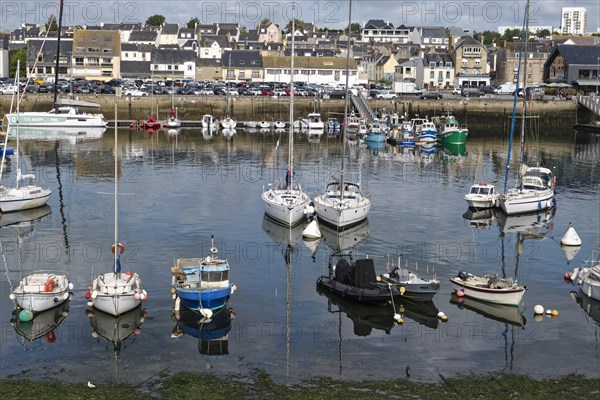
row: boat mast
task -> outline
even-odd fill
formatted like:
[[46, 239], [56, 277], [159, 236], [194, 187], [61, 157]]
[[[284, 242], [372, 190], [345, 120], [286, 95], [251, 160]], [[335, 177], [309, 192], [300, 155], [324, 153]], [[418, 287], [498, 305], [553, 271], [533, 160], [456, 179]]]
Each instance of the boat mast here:
[[[58, 93], [57, 86], [58, 82], [59, 70], [60, 48], [60, 44], [62, 25], [63, 6], [64, 2], [63, 0], [59, 0], [59, 10], [58, 23], [57, 40], [56, 57], [55, 72], [54, 87], [53, 108], [56, 113], [56, 105]], [[50, 29], [50, 24], [49, 27]]]
[[349, 104], [348, 100], [349, 94], [349, 67], [350, 61], [351, 26], [352, 4], [352, 0], [350, 0], [349, 3], [348, 32], [347, 30], [348, 40], [347, 44], [346, 65], [346, 75], [344, 103], [344, 127], [342, 135], [342, 155], [340, 177], [339, 187], [340, 195], [340, 201], [343, 200], [344, 190], [343, 192], [344, 184], [345, 154], [346, 144], [346, 136], [347, 124], [348, 108]]
[[115, 111], [114, 149], [114, 203], [115, 207], [114, 222], [115, 226], [114, 241], [114, 272], [117, 273], [117, 265], [119, 253], [120, 251], [118, 239], [118, 146], [118, 141], [117, 106], [116, 102], [114, 107]]
[[294, 92], [294, 67], [295, 45], [295, 3], [292, 1], [292, 25], [291, 29], [292, 33], [291, 52], [291, 60], [290, 83], [290, 87], [289, 118], [289, 126], [288, 149], [288, 164], [289, 178], [287, 181], [288, 185], [287, 189], [291, 190], [293, 186], [293, 178], [294, 174], [293, 165], [293, 128], [294, 114], [293, 110]]
[[[16, 158], [15, 156], [16, 162], [16, 189], [19, 189], [19, 186], [21, 175], [19, 159], [19, 151], [20, 153], [19, 146], [19, 113], [20, 109], [19, 88], [18, 84], [20, 65], [20, 59], [17, 63], [16, 78], [17, 85], [16, 88], [17, 92], [16, 97], [17, 97], [16, 108], [17, 119], [16, 136]], [[8, 140], [8, 134], [7, 137]]]
[[525, 27], [527, 23], [529, 6], [529, 0], [527, 0], [525, 10], [523, 24], [522, 36], [519, 51], [517, 73], [517, 79], [515, 91], [513, 99], [513, 110], [511, 120], [511, 124], [508, 149], [507, 162], [505, 174], [504, 189], [504, 194], [506, 194], [510, 168], [510, 162], [511, 158], [512, 148], [515, 126], [517, 104], [519, 85], [520, 81], [521, 63], [523, 59], [523, 46], [525, 39]]
[[[524, 50], [523, 73], [523, 90], [522, 113], [521, 135], [520, 146], [520, 157], [521, 167], [518, 172], [519, 181], [519, 185], [522, 190], [523, 186], [522, 177], [523, 174], [522, 167], [524, 163], [524, 152], [525, 130], [525, 126], [527, 114], [527, 70], [528, 38], [529, 14], [529, 0], [527, 0], [525, 10], [525, 28], [523, 33], [524, 41]], [[515, 90], [518, 94], [519, 89], [518, 86]]]

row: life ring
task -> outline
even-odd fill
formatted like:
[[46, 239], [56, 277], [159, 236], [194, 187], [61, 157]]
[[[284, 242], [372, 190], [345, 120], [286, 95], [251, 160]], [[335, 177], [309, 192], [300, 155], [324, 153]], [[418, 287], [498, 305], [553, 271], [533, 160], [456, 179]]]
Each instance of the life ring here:
[[[118, 243], [120, 253], [123, 254], [124, 250], [124, 245], [120, 243]], [[113, 245], [111, 249], [111, 250], [114, 255], [115, 251], [115, 245]]]
[[53, 279], [49, 279], [45, 282], [44, 287], [44, 291], [47, 292], [52, 292], [56, 284], [56, 283]]
[[46, 342], [49, 343], [54, 343], [56, 340], [56, 336], [54, 332], [55, 331], [51, 331], [44, 335], [44, 337]]

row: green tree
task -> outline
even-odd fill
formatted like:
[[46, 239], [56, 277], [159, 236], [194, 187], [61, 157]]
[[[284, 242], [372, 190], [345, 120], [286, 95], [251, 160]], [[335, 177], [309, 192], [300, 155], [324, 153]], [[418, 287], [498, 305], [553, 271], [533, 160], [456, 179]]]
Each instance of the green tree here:
[[26, 61], [28, 49], [25, 46], [24, 48], [12, 50], [9, 50], [9, 76], [14, 78], [16, 73], [17, 61], [20, 60], [20, 69], [19, 74], [22, 78], [26, 76]]
[[261, 20], [260, 24], [263, 25], [267, 25], [271, 23], [270, 19], [268, 18], [263, 18], [265, 19]]
[[241, 26], [240, 31], [240, 35], [247, 35], [248, 33], [248, 31], [246, 27], [245, 26]]
[[194, 29], [196, 24], [199, 24], [200, 22], [198, 18], [196, 17], [192, 17], [187, 23], [187, 28], [192, 29]]
[[289, 21], [285, 28], [285, 32], [287, 33], [291, 33], [292, 29], [292, 24], [294, 21], [295, 25], [295, 28], [301, 30], [303, 30], [304, 26], [304, 22], [298, 19], [294, 19]]
[[153, 15], [148, 18], [146, 22], [146, 25], [153, 26], [161, 26], [165, 21], [166, 20], [164, 16], [160, 15]]
[[351, 32], [354, 34], [360, 34], [361, 31], [361, 27], [360, 23], [351, 23]]
[[544, 30], [540, 30], [537, 34], [538, 39], [539, 38], [543, 38], [551, 36], [551, 33], [549, 29], [542, 29]]
[[54, 32], [58, 30], [58, 26], [55, 18], [52, 17], [54, 16], [50, 16], [47, 23], [45, 25], [45, 29], [48, 31]]
[[[481, 34], [484, 36], [484, 44], [498, 43], [502, 39], [502, 35], [500, 33], [493, 31], [485, 31]], [[480, 37], [480, 34], [476, 34], [475, 36]]]

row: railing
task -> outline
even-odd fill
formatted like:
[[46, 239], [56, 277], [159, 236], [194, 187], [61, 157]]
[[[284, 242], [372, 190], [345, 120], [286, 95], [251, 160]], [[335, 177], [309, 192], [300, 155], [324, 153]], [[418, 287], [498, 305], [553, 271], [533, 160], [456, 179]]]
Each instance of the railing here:
[[600, 116], [600, 96], [585, 96], [578, 94], [577, 95], [577, 102], [590, 110], [598, 116]]
[[367, 123], [372, 123], [375, 118], [375, 114], [374, 113], [369, 106], [365, 95], [363, 91], [358, 91], [357, 95], [351, 94], [351, 98], [352, 102], [357, 110], [367, 119]]

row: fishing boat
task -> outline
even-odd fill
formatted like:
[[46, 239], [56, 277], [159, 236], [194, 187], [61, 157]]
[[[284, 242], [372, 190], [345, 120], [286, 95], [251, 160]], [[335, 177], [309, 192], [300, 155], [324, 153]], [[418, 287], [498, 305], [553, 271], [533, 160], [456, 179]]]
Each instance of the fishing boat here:
[[390, 273], [384, 273], [379, 276], [381, 282], [389, 284], [394, 288], [398, 288], [401, 295], [407, 298], [419, 301], [431, 301], [437, 292], [439, 291], [440, 283], [435, 276], [431, 279], [425, 278], [408, 269], [408, 260], [404, 269], [401, 266], [401, 260], [399, 257], [398, 264]]
[[345, 125], [344, 129], [346, 132], [347, 137], [359, 134], [359, 128], [361, 124], [364, 126], [365, 133], [366, 135], [366, 127], [360, 117], [353, 112], [349, 115], [345, 117]]
[[235, 289], [234, 285], [230, 284], [229, 277], [230, 266], [227, 259], [221, 259], [217, 257], [218, 250], [214, 243], [214, 237], [211, 235], [211, 246], [209, 255], [202, 258], [180, 258], [175, 261], [175, 265], [171, 268], [172, 276], [172, 285], [176, 295], [182, 305], [193, 310], [209, 315], [224, 307], [229, 297]]
[[[287, 170], [285, 180], [281, 179], [265, 188], [261, 196], [266, 214], [270, 217], [287, 226], [294, 226], [305, 220], [305, 210], [309, 205], [311, 201], [309, 196], [305, 193], [295, 177], [294, 160], [294, 134], [293, 130], [294, 112], [294, 76], [293, 72], [290, 79], [289, 114], [288, 149]], [[295, 39], [292, 35], [292, 46], [291, 69], [294, 70], [294, 53]]]
[[202, 118], [201, 122], [203, 130], [208, 131], [212, 131], [216, 129], [216, 124], [213, 116], [209, 114], [205, 114]]
[[589, 259], [584, 262], [584, 264], [577, 268], [571, 273], [570, 278], [575, 284], [580, 285], [581, 292], [588, 296], [590, 298], [600, 301], [600, 248], [598, 248]]
[[411, 120], [413, 125], [413, 132], [417, 141], [424, 143], [431, 143], [436, 142], [437, 138], [437, 130], [434, 123], [426, 118], [416, 118]]
[[19, 315], [20, 320], [25, 321], [30, 320], [34, 317], [36, 313], [42, 312], [58, 306], [69, 299], [70, 293], [73, 289], [73, 285], [68, 279], [66, 273], [55, 271], [37, 271], [24, 277], [19, 283], [15, 289], [11, 291], [9, 298], [14, 301], [17, 305], [24, 313]]
[[497, 206], [500, 195], [495, 189], [495, 185], [484, 183], [479, 183], [471, 186], [469, 193], [464, 196], [465, 201], [467, 202], [469, 207], [476, 209], [483, 209], [492, 208]]
[[114, 176], [114, 243], [112, 247], [113, 259], [113, 270], [95, 277], [85, 297], [89, 299], [88, 305], [98, 310], [111, 315], [116, 316], [126, 313], [140, 306], [141, 302], [147, 300], [147, 293], [143, 288], [140, 276], [134, 272], [121, 272], [121, 256], [125, 249], [124, 245], [119, 242], [118, 217], [118, 155], [119, 151], [118, 144], [117, 115], [117, 106], [115, 103]]
[[[19, 102], [19, 97], [17, 92], [16, 110], [15, 133], [16, 148], [15, 151], [16, 173], [15, 187], [8, 187], [1, 184], [3, 176], [4, 163], [6, 155], [6, 143], [5, 145], [0, 164], [0, 211], [3, 213], [28, 210], [46, 205], [52, 192], [52, 191], [33, 184], [34, 174], [21, 175], [21, 165], [19, 162], [19, 154], [20, 150], [19, 145], [20, 141], [19, 136], [20, 121]], [[18, 70], [21, 62], [17, 62], [17, 71], [15, 79], [15, 85], [17, 84], [19, 75]], [[23, 180], [28, 180], [28, 184], [20, 185]], [[7, 134], [7, 143], [10, 134]]]
[[[527, 116], [527, 99], [523, 96], [522, 107], [520, 152], [520, 167], [518, 171], [518, 186], [508, 191], [507, 187], [511, 160], [512, 146], [515, 127], [518, 91], [515, 90], [508, 149], [507, 163], [505, 177], [504, 192], [500, 199], [500, 206], [504, 213], [511, 215], [535, 212], [552, 208], [556, 205], [554, 194], [555, 178], [550, 169], [541, 167], [528, 167], [525, 163], [525, 136]], [[519, 51], [516, 86], [520, 88], [521, 64], [523, 64], [524, 87], [527, 87], [527, 49], [525, 45], [528, 41], [527, 34], [529, 20], [529, 0], [526, 4], [520, 49]]]
[[354, 301], [368, 303], [386, 303], [396, 297], [401, 296], [400, 288], [387, 283], [378, 281], [375, 271], [374, 263], [373, 259], [360, 259], [354, 260], [351, 254], [347, 253], [335, 253], [329, 256], [329, 275], [319, 277], [316, 284], [319, 290], [332, 292]]
[[437, 141], [442, 143], [451, 144], [461, 144], [465, 143], [468, 135], [468, 128], [463, 125], [461, 126], [453, 115], [448, 111], [446, 115], [434, 118], [433, 121], [437, 128]]
[[[387, 132], [383, 128], [382, 124], [378, 120], [374, 120], [370, 130], [366, 134], [363, 138], [365, 142], [370, 143], [385, 143], [387, 139]], [[360, 133], [360, 127], [359, 130]]]
[[461, 271], [458, 275], [450, 279], [452, 285], [458, 296], [463, 296], [471, 297], [475, 299], [492, 303], [514, 306], [519, 306], [527, 288], [519, 284], [510, 277], [504, 278], [500, 278], [490, 275], [480, 276], [476, 276], [467, 272]]

